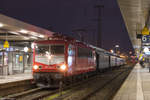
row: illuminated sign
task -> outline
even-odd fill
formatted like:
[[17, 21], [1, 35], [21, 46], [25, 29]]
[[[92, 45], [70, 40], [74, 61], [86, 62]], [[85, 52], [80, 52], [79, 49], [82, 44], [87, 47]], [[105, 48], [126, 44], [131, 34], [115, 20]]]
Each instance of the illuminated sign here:
[[149, 35], [149, 29], [146, 27], [144, 27], [142, 31], [142, 35]]
[[9, 48], [9, 42], [6, 40], [4, 43], [3, 47], [5, 48]]
[[142, 38], [142, 43], [150, 43], [150, 35], [143, 35]]

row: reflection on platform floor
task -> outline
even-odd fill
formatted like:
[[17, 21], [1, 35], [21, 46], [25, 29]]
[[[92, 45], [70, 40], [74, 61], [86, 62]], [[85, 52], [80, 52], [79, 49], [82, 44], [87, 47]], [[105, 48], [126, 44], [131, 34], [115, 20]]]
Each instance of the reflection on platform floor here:
[[19, 51], [8, 51], [4, 50], [6, 51], [0, 51], [0, 76], [7, 75], [12, 75], [24, 73], [31, 73], [32, 69], [31, 71], [32, 68], [33, 60], [32, 61], [33, 57], [33, 53], [31, 52], [25, 53], [27, 52]]
[[150, 76], [149, 69], [147, 68], [143, 68], [139, 65], [141, 64], [136, 64], [134, 68], [128, 77], [125, 81], [123, 85], [122, 85], [120, 89], [115, 96], [113, 100], [150, 100]]
[[19, 81], [31, 79], [33, 79], [31, 72], [29, 75], [29, 73], [25, 73], [23, 74], [19, 74], [6, 76], [0, 76], [0, 84], [5, 84], [6, 83]]

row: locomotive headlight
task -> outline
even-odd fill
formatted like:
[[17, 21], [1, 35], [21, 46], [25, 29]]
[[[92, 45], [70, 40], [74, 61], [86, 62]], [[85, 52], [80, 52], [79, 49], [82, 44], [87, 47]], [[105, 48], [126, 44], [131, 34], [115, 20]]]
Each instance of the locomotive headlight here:
[[36, 70], [40, 67], [36, 65], [35, 65], [32, 67]]
[[62, 70], [65, 70], [66, 69], [66, 65], [64, 64], [60, 66], [61, 71]]

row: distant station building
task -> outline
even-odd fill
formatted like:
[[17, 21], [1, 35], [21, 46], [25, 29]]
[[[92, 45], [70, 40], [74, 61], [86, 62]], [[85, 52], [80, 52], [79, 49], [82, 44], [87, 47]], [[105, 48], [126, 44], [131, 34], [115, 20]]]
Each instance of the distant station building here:
[[32, 45], [33, 41], [46, 39], [52, 35], [54, 33], [47, 30], [31, 25], [20, 21], [0, 14], [0, 75], [10, 75], [22, 73], [27, 73], [27, 72], [31, 73], [32, 65], [33, 54], [32, 51]]

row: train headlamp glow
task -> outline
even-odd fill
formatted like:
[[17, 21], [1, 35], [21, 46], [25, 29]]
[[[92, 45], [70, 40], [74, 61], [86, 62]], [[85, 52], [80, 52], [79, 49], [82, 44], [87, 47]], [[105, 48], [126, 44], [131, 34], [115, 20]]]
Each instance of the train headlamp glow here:
[[37, 65], [34, 65], [33, 67], [36, 71], [39, 67]]
[[65, 70], [66, 68], [66, 64], [65, 66], [64, 64], [60, 66], [60, 68], [61, 70]]

